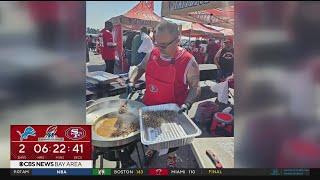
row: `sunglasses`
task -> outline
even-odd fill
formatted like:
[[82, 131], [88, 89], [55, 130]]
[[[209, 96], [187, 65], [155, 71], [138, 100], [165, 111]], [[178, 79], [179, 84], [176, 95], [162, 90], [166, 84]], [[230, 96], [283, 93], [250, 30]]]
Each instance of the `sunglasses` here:
[[178, 39], [179, 38], [175, 38], [175, 39], [168, 43], [163, 43], [159, 44], [161, 43], [156, 43], [155, 46], [161, 48], [161, 49], [165, 49]]

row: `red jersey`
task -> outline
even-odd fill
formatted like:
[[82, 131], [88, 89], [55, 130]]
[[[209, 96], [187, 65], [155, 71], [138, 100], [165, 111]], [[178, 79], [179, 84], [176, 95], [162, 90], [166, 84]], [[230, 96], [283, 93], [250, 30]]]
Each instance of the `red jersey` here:
[[113, 36], [111, 32], [105, 29], [103, 29], [102, 32], [102, 44], [101, 51], [102, 49], [101, 55], [102, 53], [102, 58], [106, 61], [111, 60], [115, 60], [115, 52], [116, 48], [114, 47], [109, 47], [108, 48], [107, 43], [113, 43]]
[[202, 48], [200, 46], [197, 48], [198, 47], [194, 47], [192, 50], [192, 54], [195, 58], [198, 64], [204, 64], [205, 57], [205, 53], [204, 55]]
[[189, 91], [188, 86], [184, 80], [187, 66], [189, 62], [192, 58], [191, 54], [185, 50], [182, 50], [177, 56], [174, 63], [167, 62], [160, 59], [160, 50], [156, 48], [152, 50], [149, 58], [146, 69], [146, 88], [145, 95], [143, 101], [145, 105], [156, 105], [170, 103], [175, 103], [179, 105], [183, 104], [187, 96]]

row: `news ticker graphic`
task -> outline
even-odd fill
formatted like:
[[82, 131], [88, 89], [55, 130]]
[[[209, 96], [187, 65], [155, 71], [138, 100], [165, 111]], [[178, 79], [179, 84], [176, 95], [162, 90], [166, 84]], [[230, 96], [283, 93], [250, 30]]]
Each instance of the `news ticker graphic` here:
[[10, 137], [11, 141], [11, 145], [10, 168], [21, 169], [54, 168], [52, 169], [63, 168], [70, 168], [74, 169], [81, 168], [92, 168], [92, 159], [91, 154], [92, 150], [91, 137], [91, 125], [11, 125]]
[[168, 169], [164, 168], [142, 169], [112, 169], [108, 168], [104, 169], [90, 169], [92, 168], [76, 169], [69, 168], [63, 169], [56, 169], [50, 168], [52, 169], [10, 169], [10, 175], [13, 176], [63, 176], [242, 176], [240, 175], [247, 176], [249, 175], [254, 176], [254, 175], [261, 176], [305, 176], [320, 175], [320, 169], [242, 169], [204, 169]]
[[228, 169], [177, 169], [155, 168], [149, 169], [92, 169], [92, 175], [121, 176], [129, 176], [127, 175], [134, 176], [223, 176], [246, 175], [256, 175], [277, 176], [287, 175], [298, 176], [310, 176], [310, 169], [234, 169], [236, 168]]

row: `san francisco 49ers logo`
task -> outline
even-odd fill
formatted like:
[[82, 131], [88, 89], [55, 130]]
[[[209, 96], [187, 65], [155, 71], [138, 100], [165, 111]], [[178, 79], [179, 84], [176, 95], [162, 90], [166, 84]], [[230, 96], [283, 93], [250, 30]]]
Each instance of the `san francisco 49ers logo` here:
[[157, 56], [153, 56], [152, 59], [153, 60], [157, 60]]
[[151, 84], [149, 87], [150, 92], [155, 93], [159, 91], [157, 87], [155, 85]]
[[85, 137], [86, 136], [86, 132], [83, 128], [79, 127], [71, 127], [67, 129], [65, 133], [66, 137], [68, 137], [70, 139], [75, 140], [79, 140]]

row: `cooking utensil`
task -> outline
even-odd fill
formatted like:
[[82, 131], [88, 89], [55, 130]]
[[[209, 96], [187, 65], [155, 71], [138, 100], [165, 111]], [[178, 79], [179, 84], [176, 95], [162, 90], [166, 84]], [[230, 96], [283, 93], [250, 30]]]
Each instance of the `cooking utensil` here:
[[125, 103], [121, 105], [118, 112], [119, 112], [119, 114], [125, 113], [127, 110], [127, 104], [129, 100], [130, 100], [135, 92], [136, 91], [132, 91], [127, 97], [125, 102], [123, 102]]
[[126, 99], [109, 100], [108, 98], [103, 98], [98, 100], [94, 103], [86, 108], [86, 124], [92, 125], [92, 145], [99, 147], [116, 147], [120, 146], [125, 145], [139, 138], [140, 130], [138, 129], [136, 131], [124, 136], [109, 138], [103, 137], [98, 135], [95, 130], [95, 124], [99, 121], [103, 119], [106, 115], [114, 113], [121, 117], [119, 118], [124, 118], [125, 120], [132, 121], [139, 123], [138, 109], [145, 106], [144, 104], [133, 100], [128, 100], [127, 105], [127, 109], [128, 107], [127, 113], [119, 114], [118, 111], [120, 105], [125, 103]]
[[222, 164], [221, 163], [213, 152], [212, 150], [206, 150], [206, 153], [207, 155], [213, 163], [217, 169], [219, 169], [223, 168]]

